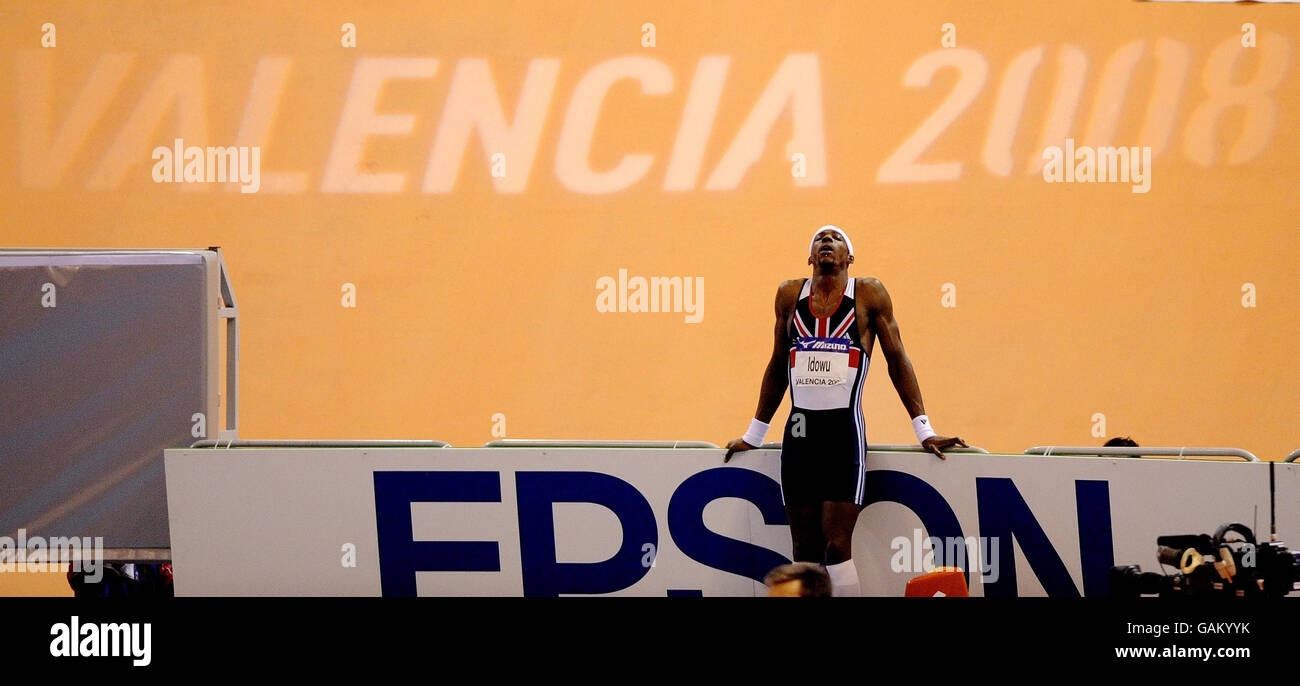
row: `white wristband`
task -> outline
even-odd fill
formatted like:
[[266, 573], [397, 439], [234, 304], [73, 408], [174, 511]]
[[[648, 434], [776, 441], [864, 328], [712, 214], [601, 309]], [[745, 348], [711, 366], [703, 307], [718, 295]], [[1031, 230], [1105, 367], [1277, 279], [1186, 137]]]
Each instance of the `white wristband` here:
[[769, 428], [769, 424], [760, 421], [756, 419], [752, 419], [749, 429], [741, 439], [746, 443], [755, 447], [761, 447], [767, 432]]
[[919, 444], [923, 444], [926, 439], [937, 435], [931, 425], [927, 416], [923, 414], [918, 416], [912, 420], [912, 425]]

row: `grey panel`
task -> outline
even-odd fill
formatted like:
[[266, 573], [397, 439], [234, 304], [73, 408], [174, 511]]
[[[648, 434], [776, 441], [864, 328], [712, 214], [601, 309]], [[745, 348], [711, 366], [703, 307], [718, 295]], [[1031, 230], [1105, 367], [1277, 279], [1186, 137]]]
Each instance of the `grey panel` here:
[[[199, 253], [105, 254], [0, 254], [0, 535], [15, 536], [20, 527], [30, 536], [103, 536], [105, 547], [168, 547], [169, 541], [162, 450], [193, 443], [191, 416], [206, 409], [206, 367], [205, 262]], [[43, 284], [55, 285], [57, 307], [42, 307]], [[214, 431], [217, 417], [207, 417], [210, 431]]]

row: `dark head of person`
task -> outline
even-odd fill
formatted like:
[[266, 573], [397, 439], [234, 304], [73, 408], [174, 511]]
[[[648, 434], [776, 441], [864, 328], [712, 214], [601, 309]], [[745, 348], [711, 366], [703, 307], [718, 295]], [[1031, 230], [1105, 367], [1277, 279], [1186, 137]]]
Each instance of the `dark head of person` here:
[[768, 597], [831, 597], [831, 581], [827, 572], [819, 565], [807, 562], [797, 562], [776, 567], [766, 575], [764, 582], [768, 588]]
[[[1103, 447], [1139, 447], [1139, 444], [1128, 436], [1122, 436], [1109, 439], [1104, 445]], [[1140, 455], [1133, 454], [1135, 455], [1128, 455], [1128, 457], [1140, 457]]]

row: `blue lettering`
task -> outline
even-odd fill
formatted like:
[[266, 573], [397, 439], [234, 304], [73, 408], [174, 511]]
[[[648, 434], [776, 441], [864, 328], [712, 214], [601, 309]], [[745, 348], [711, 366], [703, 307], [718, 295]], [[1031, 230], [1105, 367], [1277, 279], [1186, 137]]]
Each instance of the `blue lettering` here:
[[1000, 572], [997, 581], [984, 585], [984, 597], [1015, 597], [1018, 593], [1013, 536], [1023, 552], [1028, 563], [1049, 596], [1056, 597], [1078, 597], [1079, 593], [1064, 564], [1013, 482], [1008, 478], [976, 478], [976, 485], [980, 534], [998, 544], [1000, 553]]
[[499, 474], [495, 471], [473, 472], [433, 471], [376, 471], [373, 475], [377, 533], [382, 595], [387, 596], [416, 597], [416, 571], [500, 571], [498, 542], [414, 541], [410, 505], [414, 502], [501, 502]]
[[1114, 548], [1108, 488], [1108, 482], [1100, 480], [1077, 480], [1075, 484], [1082, 572], [1085, 596], [1109, 596], [1109, 570], [1114, 564]]
[[741, 498], [757, 505], [766, 525], [785, 525], [787, 521], [782, 503], [779, 483], [762, 473], [748, 469], [719, 467], [710, 469], [691, 476], [677, 488], [669, 504], [668, 517], [669, 531], [678, 549], [696, 561], [715, 569], [740, 575], [761, 582], [770, 570], [791, 561], [780, 554], [766, 548], [720, 535], [706, 528], [703, 522], [703, 509], [714, 500], [725, 497]]
[[[524, 596], [554, 597], [563, 594], [594, 594], [614, 592], [628, 587], [640, 580], [650, 569], [641, 563], [643, 545], [649, 543], [658, 548], [658, 531], [654, 512], [646, 499], [635, 487], [619, 478], [595, 472], [522, 472], [516, 472], [520, 542]], [[559, 563], [556, 554], [553, 506], [556, 502], [594, 503], [606, 507], [616, 515], [621, 525], [623, 535], [620, 549], [610, 559], [595, 563]]]
[[[916, 514], [930, 537], [938, 537], [945, 540], [952, 538], [964, 538], [959, 520], [947, 502], [935, 488], [918, 477], [902, 472], [884, 469], [868, 471], [866, 475], [864, 505], [880, 502], [893, 502], [906, 506]], [[946, 546], [938, 546], [934, 551], [935, 566], [955, 565], [955, 560], [946, 560]], [[963, 568], [963, 574], [969, 587], [969, 570]]]

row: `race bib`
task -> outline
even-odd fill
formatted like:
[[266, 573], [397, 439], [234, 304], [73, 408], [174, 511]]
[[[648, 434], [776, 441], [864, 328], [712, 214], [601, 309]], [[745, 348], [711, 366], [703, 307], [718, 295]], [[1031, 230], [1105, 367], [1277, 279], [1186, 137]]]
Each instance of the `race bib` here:
[[821, 387], [836, 386], [848, 383], [848, 353], [808, 350], [796, 350], [795, 363], [792, 373], [793, 382], [796, 387]]
[[849, 406], [852, 374], [856, 369], [852, 362], [856, 361], [848, 339], [804, 338], [798, 340], [791, 356], [790, 378], [795, 405], [807, 409], [829, 409]]

